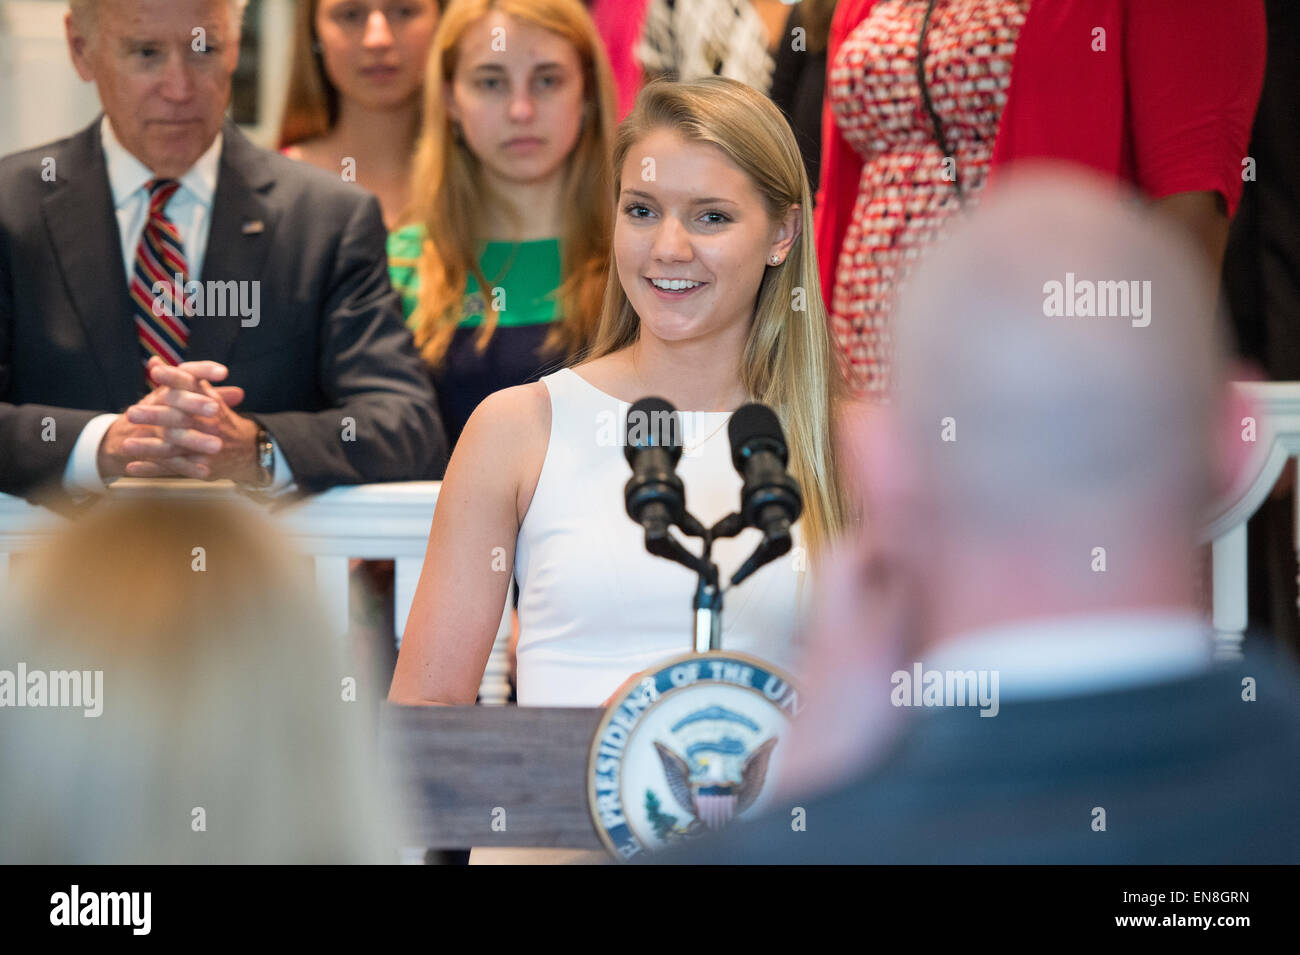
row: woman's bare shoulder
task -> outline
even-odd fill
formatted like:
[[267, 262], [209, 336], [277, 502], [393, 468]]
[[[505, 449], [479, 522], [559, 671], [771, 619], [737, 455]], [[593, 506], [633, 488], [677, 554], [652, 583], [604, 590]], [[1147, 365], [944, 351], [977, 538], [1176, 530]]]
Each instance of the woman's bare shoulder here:
[[485, 425], [481, 444], [506, 473], [511, 474], [514, 493], [514, 512], [517, 527], [521, 526], [531, 504], [547, 454], [550, 439], [551, 405], [549, 390], [544, 383], [535, 382], [501, 390], [492, 394], [479, 405], [474, 414], [484, 413]]
[[536, 486], [549, 444], [551, 409], [548, 388], [539, 382], [502, 389], [482, 400], [469, 418], [456, 444], [444, 483], [461, 491], [473, 487], [480, 492], [498, 491], [512, 500], [516, 521], [521, 524]]
[[492, 442], [517, 440], [539, 435], [544, 439], [549, 432], [551, 409], [549, 390], [541, 381], [501, 389], [489, 395], [479, 404], [467, 422], [462, 438], [473, 430], [476, 439], [487, 439]]

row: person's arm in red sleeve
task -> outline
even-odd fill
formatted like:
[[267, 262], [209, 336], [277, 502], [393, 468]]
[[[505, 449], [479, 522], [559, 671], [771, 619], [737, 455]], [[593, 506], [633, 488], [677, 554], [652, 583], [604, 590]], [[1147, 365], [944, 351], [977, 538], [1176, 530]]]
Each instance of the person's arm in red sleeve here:
[[1240, 200], [1252, 125], [1263, 82], [1266, 51], [1266, 30], [1263, 0], [1129, 0], [1126, 10], [1124, 48], [1137, 187], [1165, 214], [1181, 222], [1203, 247], [1216, 272], [1221, 268], [1230, 220]]
[[[857, 197], [863, 162], [860, 154], [847, 143], [835, 120], [830, 103], [829, 77], [823, 107], [822, 130], [821, 176], [815, 203], [814, 229], [823, 299], [829, 312], [834, 289], [834, 278], [840, 252]], [[842, 42], [865, 17], [874, 0], [841, 0], [832, 18], [828, 46], [827, 67], [829, 72]]]

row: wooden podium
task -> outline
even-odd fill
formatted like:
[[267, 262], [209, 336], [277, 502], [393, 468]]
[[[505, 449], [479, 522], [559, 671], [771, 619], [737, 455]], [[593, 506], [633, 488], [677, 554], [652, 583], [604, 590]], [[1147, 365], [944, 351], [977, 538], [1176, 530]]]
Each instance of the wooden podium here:
[[605, 711], [600, 708], [564, 708], [500, 706], [400, 706], [385, 704], [381, 725], [382, 750], [396, 781], [409, 830], [409, 844], [433, 848], [505, 847], [544, 847], [601, 850], [602, 845], [590, 818], [587, 791], [587, 760], [593, 737]]

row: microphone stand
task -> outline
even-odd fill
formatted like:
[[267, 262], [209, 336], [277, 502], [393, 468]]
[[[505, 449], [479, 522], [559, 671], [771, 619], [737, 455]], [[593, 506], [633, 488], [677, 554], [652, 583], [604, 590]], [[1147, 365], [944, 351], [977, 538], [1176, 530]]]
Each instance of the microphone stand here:
[[697, 654], [721, 649], [721, 624], [723, 601], [723, 593], [719, 580], [719, 571], [717, 565], [709, 559], [713, 537], [706, 532], [702, 561], [707, 569], [700, 572], [696, 593], [693, 601], [694, 617], [694, 649]]
[[[696, 653], [721, 650], [721, 623], [724, 591], [720, 584], [719, 569], [711, 559], [711, 550], [714, 540], [735, 537], [747, 526], [742, 515], [734, 512], [707, 529], [688, 513], [684, 513], [680, 525], [683, 533], [704, 540], [701, 555], [694, 555], [669, 533], [668, 524], [659, 522], [646, 529], [645, 546], [650, 553], [681, 564], [695, 571], [699, 578], [693, 603], [694, 617], [693, 646]], [[787, 526], [784, 533], [764, 537], [762, 542], [731, 578], [730, 585], [734, 586], [764, 565], [788, 552], [793, 544]]]

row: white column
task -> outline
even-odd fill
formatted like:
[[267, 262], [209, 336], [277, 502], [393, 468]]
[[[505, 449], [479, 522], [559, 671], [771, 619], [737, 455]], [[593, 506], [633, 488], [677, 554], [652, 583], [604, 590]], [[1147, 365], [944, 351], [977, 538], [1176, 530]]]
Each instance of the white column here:
[[[1295, 568], [1297, 583], [1300, 587], [1300, 478], [1297, 478], [1297, 486], [1293, 491], [1293, 549], [1296, 553], [1297, 561]], [[1297, 596], [1297, 605], [1293, 610], [1300, 615], [1300, 595]], [[1295, 465], [1300, 470], [1300, 460]]]
[[1242, 646], [1247, 619], [1247, 526], [1244, 521], [1225, 532], [1213, 542], [1213, 622], [1216, 643], [1213, 656], [1218, 660], [1239, 660], [1243, 657]]
[[349, 559], [345, 556], [331, 556], [315, 556], [315, 576], [318, 596], [325, 614], [333, 629], [331, 636], [340, 641], [349, 633]]
[[420, 575], [423, 561], [423, 557], [400, 557], [395, 560], [394, 602], [396, 640], [399, 650]]
[[63, 19], [68, 7], [66, 0], [0, 0], [0, 156], [69, 136], [89, 124], [101, 109], [94, 86], [81, 80], [71, 63], [66, 42]]
[[514, 604], [515, 584], [512, 580], [508, 589], [503, 613], [480, 687], [480, 703], [487, 705], [503, 705], [508, 701], [510, 690], [508, 675], [509, 671], [509, 640], [511, 632]]
[[258, 125], [242, 129], [255, 143], [269, 149], [275, 149], [288, 85], [292, 48], [294, 9], [292, 0], [263, 0], [259, 28], [260, 47], [258, 61]]

